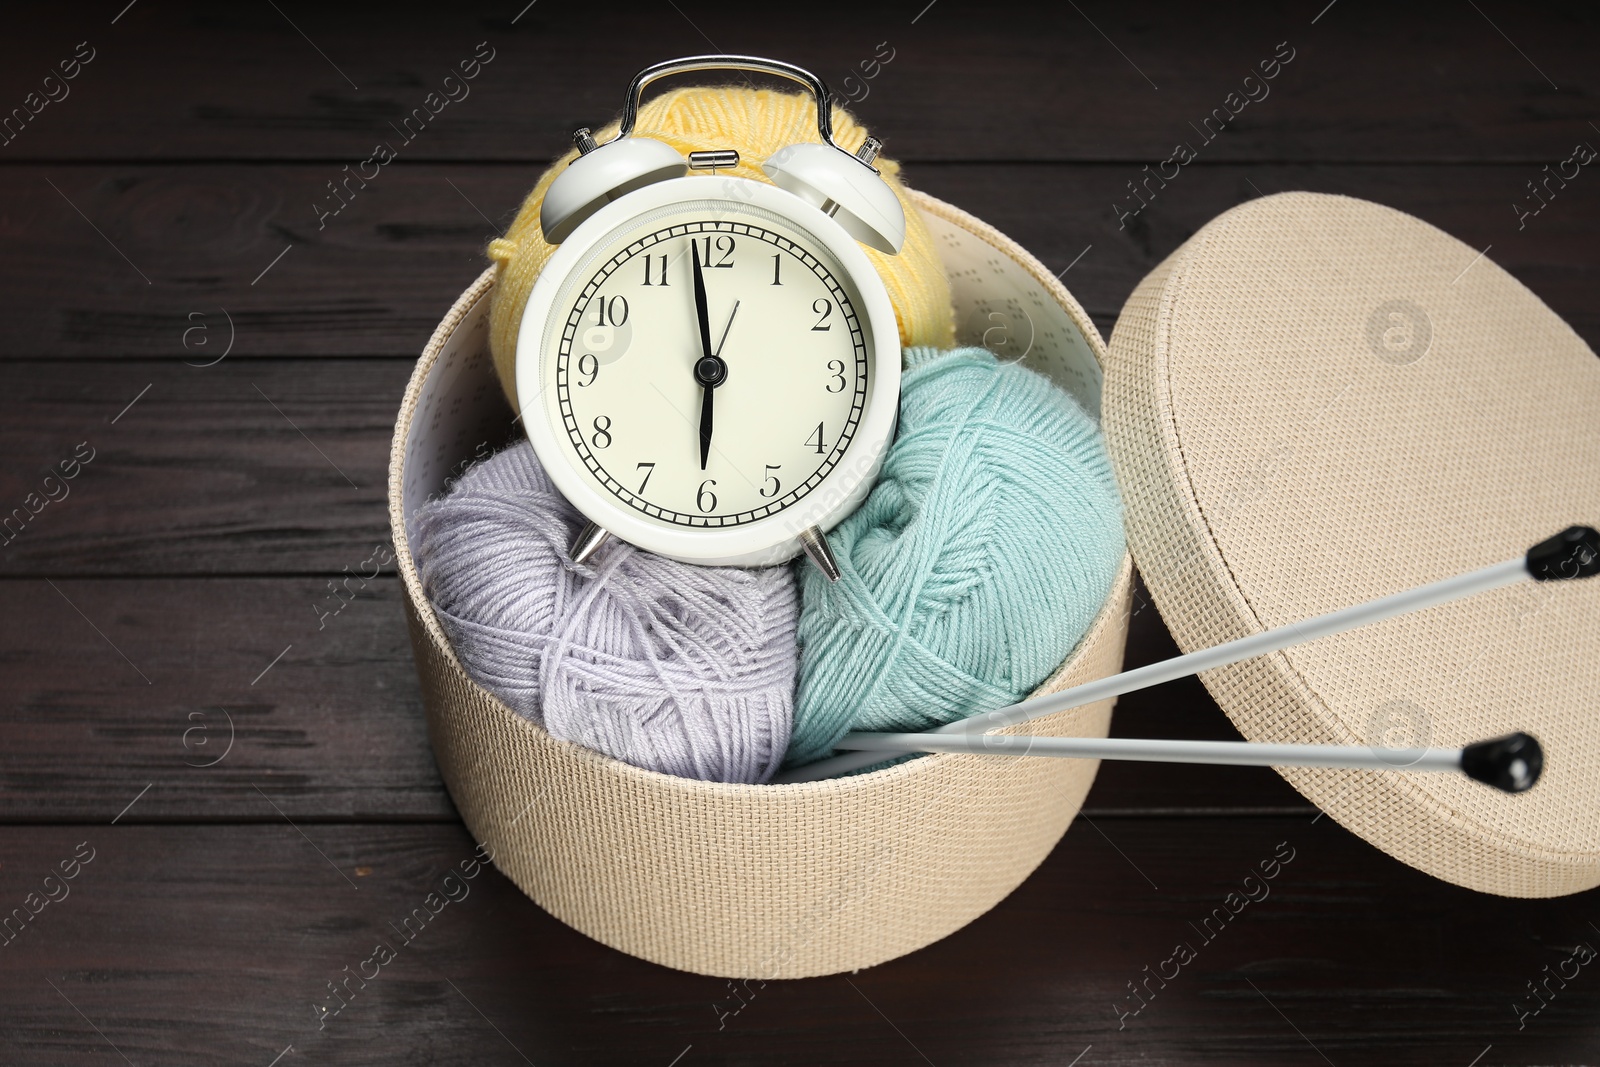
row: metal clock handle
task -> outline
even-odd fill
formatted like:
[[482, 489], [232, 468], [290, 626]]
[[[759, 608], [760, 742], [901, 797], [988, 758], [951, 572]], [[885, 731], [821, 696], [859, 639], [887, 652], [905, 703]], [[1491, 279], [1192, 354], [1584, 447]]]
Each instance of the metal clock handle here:
[[821, 141], [853, 159], [858, 158], [833, 141], [831, 125], [831, 94], [824, 82], [816, 75], [800, 67], [780, 61], [760, 57], [734, 54], [707, 54], [664, 61], [646, 68], [635, 75], [629, 86], [616, 141], [631, 136], [635, 127], [642, 91], [652, 82], [669, 75], [709, 70], [739, 70], [772, 74], [795, 81], [809, 90], [815, 99], [817, 107], [817, 128]]

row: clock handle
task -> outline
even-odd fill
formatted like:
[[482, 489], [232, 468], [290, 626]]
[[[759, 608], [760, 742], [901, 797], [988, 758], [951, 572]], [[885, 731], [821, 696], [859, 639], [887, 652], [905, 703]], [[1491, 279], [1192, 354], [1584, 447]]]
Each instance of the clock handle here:
[[745, 70], [785, 77], [806, 87], [815, 98], [818, 142], [800, 142], [779, 149], [760, 164], [769, 180], [833, 218], [852, 238], [886, 254], [898, 254], [905, 240], [906, 223], [903, 204], [873, 164], [883, 144], [876, 138], [868, 136], [854, 154], [833, 140], [830, 93], [824, 81], [808, 70], [777, 60], [734, 54], [706, 54], [664, 61], [643, 69], [630, 81], [617, 135], [602, 145], [586, 127], [573, 137], [580, 154], [548, 187], [540, 208], [540, 229], [549, 243], [559, 244], [602, 206], [637, 188], [684, 175], [688, 167], [731, 165], [738, 155], [727, 150], [711, 161], [694, 152], [687, 161], [675, 148], [652, 138], [634, 135], [642, 92], [648, 84], [667, 75], [706, 70]]
[[841, 574], [834, 556], [820, 527], [812, 526], [802, 531], [799, 536], [805, 553], [813, 565], [831, 582], [839, 582]]
[[644, 89], [653, 81], [676, 74], [710, 70], [742, 70], [766, 73], [790, 79], [807, 88], [816, 99], [818, 135], [822, 143], [850, 156], [848, 152], [833, 141], [831, 125], [831, 95], [825, 83], [815, 74], [792, 64], [762, 57], [734, 54], [704, 54], [663, 61], [646, 68], [635, 75], [629, 85], [616, 140], [622, 140], [632, 135], [637, 119], [639, 103]]
[[[904, 244], [906, 225], [903, 205], [873, 164], [883, 145], [877, 138], [868, 136], [854, 154], [833, 140], [830, 91], [819, 76], [793, 64], [755, 56], [730, 54], [708, 54], [663, 61], [640, 71], [630, 83], [617, 136], [603, 146], [587, 140], [596, 150], [640, 140], [632, 137], [641, 95], [646, 85], [667, 75], [706, 70], [742, 70], [766, 73], [790, 79], [806, 87], [815, 99], [818, 143], [802, 142], [781, 148], [761, 163], [762, 171], [776, 184], [832, 217], [855, 239], [885, 254], [897, 254]], [[628, 161], [629, 165], [644, 169], [649, 166]], [[580, 150], [589, 151], [584, 142], [579, 141]]]

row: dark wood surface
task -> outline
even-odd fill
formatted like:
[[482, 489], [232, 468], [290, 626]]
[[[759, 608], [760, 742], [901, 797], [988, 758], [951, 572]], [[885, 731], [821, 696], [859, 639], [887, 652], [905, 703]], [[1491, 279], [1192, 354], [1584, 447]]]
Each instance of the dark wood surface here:
[[[1470, 3], [1400, 9], [1348, 0], [1293, 5], [820, 4], [788, 10], [677, 1], [630, 7], [515, 1], [497, 7], [113, 2], [9, 13], [0, 45], [0, 116], [87, 40], [95, 58], [0, 151], [0, 510], [10, 510], [86, 441], [94, 460], [0, 552], [0, 912], [16, 907], [83, 841], [95, 858], [0, 956], [0, 1063], [388, 1063], [973, 1063], [1531, 1064], [1600, 1062], [1600, 979], [1584, 971], [1521, 1028], [1513, 1006], [1581, 941], [1600, 946], [1600, 893], [1547, 901], [1508, 901], [1451, 887], [1399, 864], [1332, 823], [1270, 771], [1107, 765], [1062, 845], [1016, 893], [978, 922], [919, 953], [855, 975], [767, 985], [741, 1009], [726, 982], [676, 973], [608, 950], [556, 922], [490, 870], [323, 1030], [314, 1009], [331, 979], [472, 850], [429, 754], [396, 577], [387, 571], [333, 616], [327, 583], [387, 541], [383, 483], [393, 417], [415, 354], [569, 129], [611, 116], [629, 75], [652, 60], [716, 48], [782, 56], [849, 90], [915, 185], [988, 219], [1041, 256], [1107, 330], [1138, 278], [1210, 217], [1248, 198], [1292, 188], [1347, 193], [1403, 208], [1482, 248], [1596, 344], [1600, 179], [1585, 170], [1521, 228], [1513, 205], [1581, 140], [1600, 147], [1600, 19], [1591, 6]], [[1121, 229], [1111, 204], [1285, 40], [1296, 51], [1274, 81], [1133, 223]], [[351, 205], [318, 228], [317, 195], [486, 40], [494, 59]], [[1282, 841], [1296, 854], [1279, 879], [1137, 1015], [1128, 989]], [[1237, 737], [1197, 681], [1124, 697], [1115, 728], [1124, 735]], [[1140, 595], [1128, 665], [1175, 652], [1154, 606]], [[870, 83], [842, 82], [882, 41], [895, 56]]]

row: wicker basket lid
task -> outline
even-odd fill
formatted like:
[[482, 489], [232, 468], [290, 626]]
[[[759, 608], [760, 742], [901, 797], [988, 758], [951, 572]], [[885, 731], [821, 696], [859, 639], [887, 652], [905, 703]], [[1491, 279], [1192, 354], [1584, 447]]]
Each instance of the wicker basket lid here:
[[[1249, 202], [1213, 220], [1163, 262], [1132, 295], [1113, 333], [1105, 383], [1104, 426], [1124, 494], [1130, 547], [1165, 621], [1184, 651], [1200, 648], [1504, 560], [1573, 523], [1600, 525], [1600, 363], [1581, 339], [1531, 292], [1477, 250], [1406, 214], [1361, 200], [1289, 192]], [[1337, 821], [1398, 859], [1452, 883], [1509, 896], [1555, 896], [1600, 883], [1600, 582], [1521, 584], [1207, 673], [1206, 687], [1246, 737], [1261, 741], [1455, 746], [1523, 729], [1542, 740], [1546, 758], [1544, 778], [1527, 794], [1507, 795], [1457, 775], [1286, 768], [1284, 777]]]

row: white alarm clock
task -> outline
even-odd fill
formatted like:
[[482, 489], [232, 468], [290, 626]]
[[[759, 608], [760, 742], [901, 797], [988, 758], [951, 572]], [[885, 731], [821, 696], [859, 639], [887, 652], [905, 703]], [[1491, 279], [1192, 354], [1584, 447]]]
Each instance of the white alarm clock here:
[[[839, 573], [823, 535], [865, 499], [893, 435], [898, 407], [901, 355], [896, 319], [884, 283], [857, 242], [896, 254], [904, 241], [905, 219], [899, 200], [871, 164], [881, 145], [871, 138], [853, 155], [832, 142], [829, 91], [815, 75], [785, 63], [753, 57], [714, 55], [668, 61], [643, 70], [631, 83], [617, 138], [598, 146], [585, 128], [574, 137], [582, 154], [550, 185], [540, 221], [547, 240], [561, 244], [540, 273], [524, 308], [517, 345], [516, 381], [523, 426], [541, 462], [560, 492], [590, 521], [571, 547], [581, 563], [612, 536], [669, 558], [708, 565], [766, 565], [805, 553], [833, 580]], [[737, 68], [778, 74], [806, 85], [816, 98], [820, 142], [791, 145], [762, 162], [774, 185], [714, 172], [739, 160], [734, 149], [682, 154], [660, 141], [632, 136], [640, 94], [647, 83], [671, 73]]]

